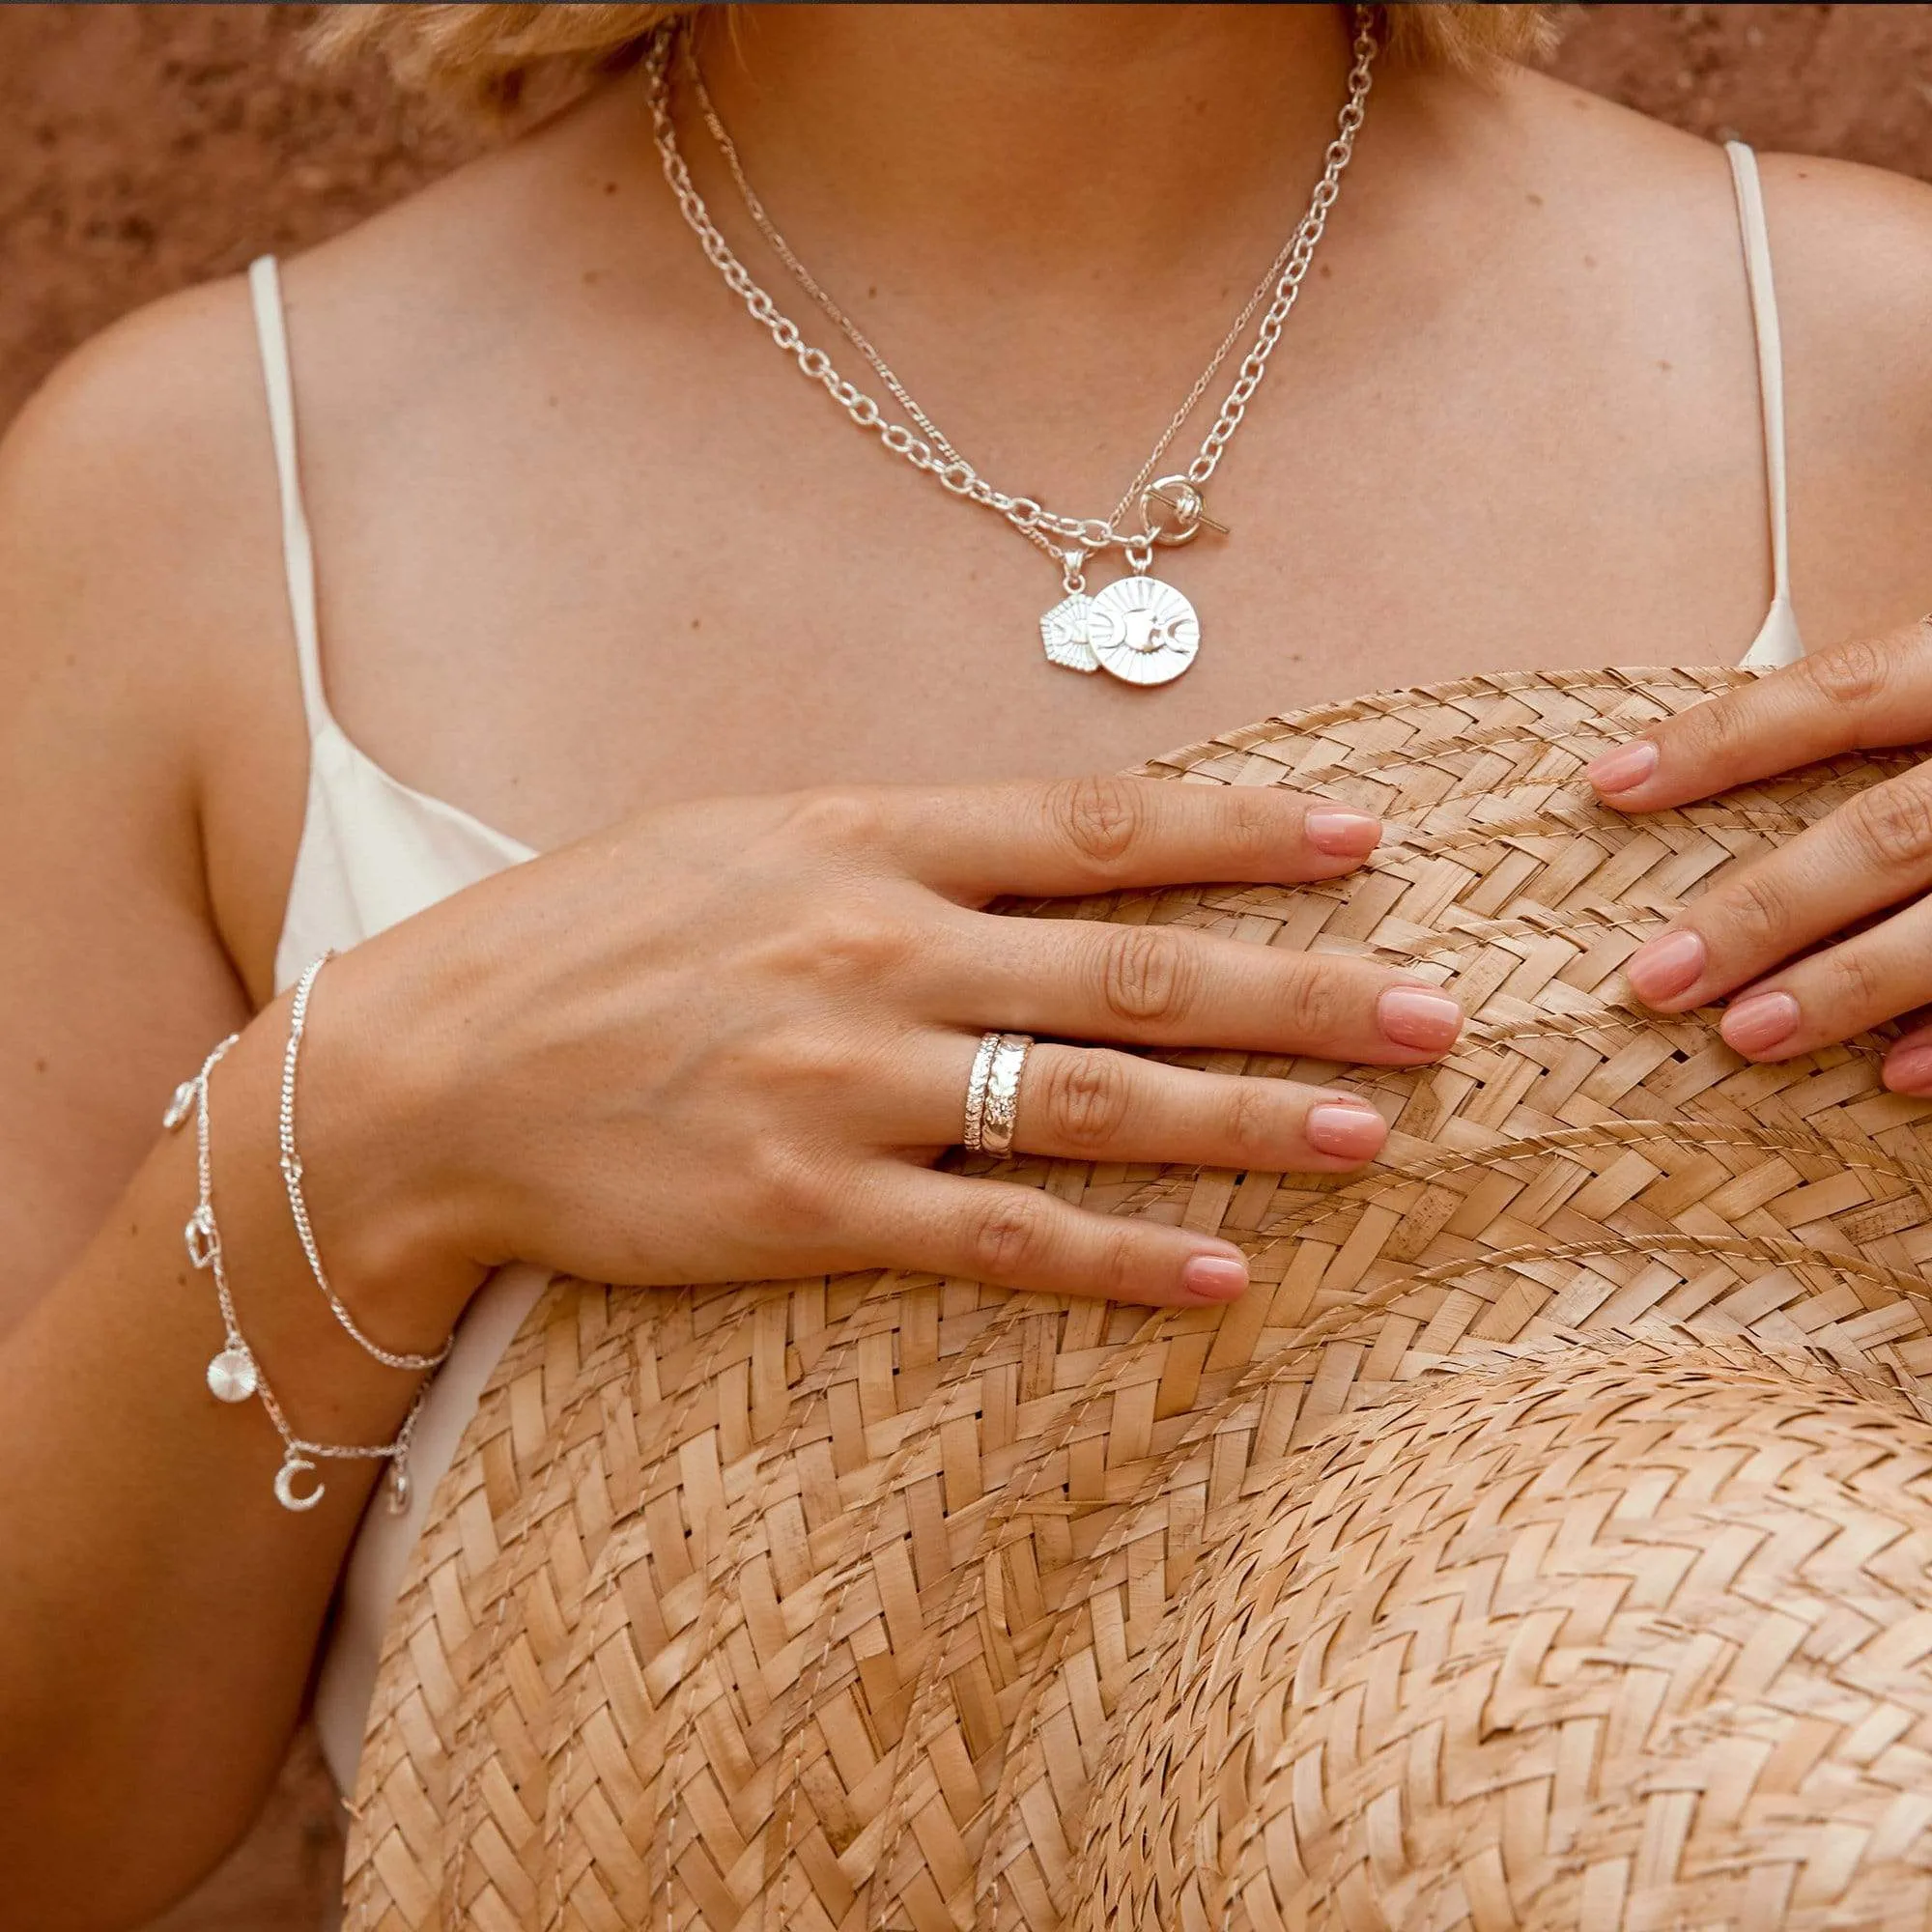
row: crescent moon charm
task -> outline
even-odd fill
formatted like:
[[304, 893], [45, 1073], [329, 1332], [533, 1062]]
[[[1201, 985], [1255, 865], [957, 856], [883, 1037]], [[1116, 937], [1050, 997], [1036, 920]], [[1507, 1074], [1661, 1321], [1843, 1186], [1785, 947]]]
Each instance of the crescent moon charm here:
[[317, 1466], [315, 1463], [291, 1451], [278, 1470], [273, 1486], [277, 1501], [287, 1510], [298, 1513], [313, 1509], [325, 1494], [325, 1486], [319, 1481], [305, 1493], [298, 1495], [294, 1489], [295, 1480], [303, 1472], [315, 1473]]

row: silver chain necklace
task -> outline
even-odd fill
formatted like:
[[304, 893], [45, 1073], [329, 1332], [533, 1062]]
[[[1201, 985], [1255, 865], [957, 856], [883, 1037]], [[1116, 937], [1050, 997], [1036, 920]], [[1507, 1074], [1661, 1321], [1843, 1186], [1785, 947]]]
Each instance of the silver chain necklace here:
[[[1205, 491], [1242, 421], [1309, 270], [1363, 122], [1377, 46], [1372, 8], [1357, 7], [1349, 93], [1306, 213], [1110, 517], [1075, 518], [1057, 514], [1030, 497], [1008, 495], [985, 480], [922, 410], [868, 340], [810, 273], [766, 213], [691, 61], [692, 77], [700, 111], [758, 231], [810, 296], [862, 354], [923, 434], [888, 417], [877, 402], [838, 374], [825, 351], [811, 345], [733, 253], [694, 185], [677, 141], [671, 109], [671, 71], [680, 34], [674, 25], [656, 35], [644, 63], [647, 96], [664, 173], [684, 219], [724, 280], [806, 377], [819, 384], [858, 426], [877, 435], [884, 446], [954, 495], [993, 511], [1062, 567], [1064, 596], [1040, 620], [1040, 637], [1050, 663], [1086, 673], [1103, 669], [1133, 686], [1164, 685], [1184, 672], [1200, 649], [1200, 624], [1192, 604], [1179, 589], [1150, 574], [1154, 549], [1189, 544], [1204, 528], [1226, 529], [1207, 514]], [[1270, 288], [1273, 298], [1211, 428], [1185, 471], [1151, 479], [1152, 471], [1229, 355]], [[1089, 596], [1083, 565], [1113, 548], [1122, 551], [1129, 574]], [[1141, 526], [1121, 528], [1137, 497]]]
[[[705, 126], [753, 224], [797, 282], [867, 360], [911, 419], [948, 462], [963, 460], [945, 434], [913, 398], [867, 336], [814, 278], [769, 215], [744, 170], [742, 159], [708, 93], [690, 34], [682, 38], [685, 71]], [[1294, 238], [1291, 238], [1266, 270], [1151, 451], [1118, 500], [1108, 523], [1117, 527], [1153, 477], [1156, 465], [1205, 394], [1217, 372], [1242, 337], [1258, 309], [1273, 293], [1293, 253]], [[1064, 564], [1066, 551], [1037, 528], [1022, 531], [1042, 551]], [[1163, 478], [1161, 483], [1171, 486], [1177, 479]], [[1164, 494], [1161, 500], [1177, 507]]]

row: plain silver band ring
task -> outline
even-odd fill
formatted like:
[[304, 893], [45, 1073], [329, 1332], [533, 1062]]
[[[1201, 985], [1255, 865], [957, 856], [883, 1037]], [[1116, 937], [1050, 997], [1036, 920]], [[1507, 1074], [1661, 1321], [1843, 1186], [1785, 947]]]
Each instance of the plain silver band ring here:
[[995, 1055], [1003, 1037], [997, 1032], [987, 1032], [980, 1038], [966, 1091], [964, 1116], [963, 1146], [970, 1151], [980, 1151], [982, 1148], [982, 1124], [987, 1088]]
[[998, 1036], [989, 1069], [979, 1127], [980, 1148], [986, 1153], [1003, 1158], [1012, 1150], [1020, 1090], [1027, 1055], [1034, 1043], [1032, 1036], [1009, 1033]]

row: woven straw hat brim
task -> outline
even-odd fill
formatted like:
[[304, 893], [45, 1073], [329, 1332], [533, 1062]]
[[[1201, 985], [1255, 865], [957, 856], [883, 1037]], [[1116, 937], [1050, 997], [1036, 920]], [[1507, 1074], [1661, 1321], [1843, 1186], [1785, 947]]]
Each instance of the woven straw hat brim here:
[[1727, 670], [1496, 675], [1324, 707], [1235, 732], [1148, 768], [1178, 782], [1290, 785], [1382, 812], [1390, 836], [1359, 874], [1322, 887], [1201, 886], [1027, 908], [1039, 916], [1185, 924], [1256, 943], [1362, 954], [1442, 980], [1471, 1019], [1444, 1065], [1398, 1072], [1227, 1053], [1172, 1057], [1223, 1070], [1347, 1081], [1394, 1121], [1383, 1161], [1352, 1179], [1016, 1159], [1003, 1173], [1094, 1208], [1219, 1232], [1247, 1250], [1255, 1286], [1227, 1310], [1151, 1311], [885, 1271], [670, 1293], [554, 1282], [499, 1366], [439, 1493], [390, 1626], [357, 1788], [346, 1903], [351, 1932], [689, 1927], [1359, 1928], [1932, 1926], [1932, 1453], [1920, 1384], [1932, 1365], [1932, 1103], [1885, 1094], [1871, 1038], [1766, 1067], [1730, 1053], [1707, 1012], [1662, 1020], [1629, 999], [1621, 962], [1685, 900], [1907, 762], [1870, 753], [1637, 820], [1602, 810], [1578, 772], [1596, 751], [1740, 679]]

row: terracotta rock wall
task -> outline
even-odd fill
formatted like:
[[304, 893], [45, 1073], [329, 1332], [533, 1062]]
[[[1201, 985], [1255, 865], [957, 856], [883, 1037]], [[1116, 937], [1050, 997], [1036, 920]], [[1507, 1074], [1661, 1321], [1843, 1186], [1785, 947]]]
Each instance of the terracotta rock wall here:
[[[0, 6], [0, 424], [66, 351], [127, 310], [177, 287], [236, 270], [261, 249], [292, 250], [337, 230], [466, 157], [477, 137], [427, 123], [369, 69], [325, 77], [302, 64], [299, 39], [312, 8], [258, 5]], [[1761, 147], [1838, 155], [1932, 178], [1932, 7], [1826, 5], [1634, 6], [1572, 9], [1553, 69], [1568, 78], [1710, 136], [1740, 135]], [[199, 1894], [164, 1920], [168, 1932], [309, 1932], [330, 1921], [340, 1846], [335, 1808], [311, 1747], [302, 1746], [253, 1838]]]

